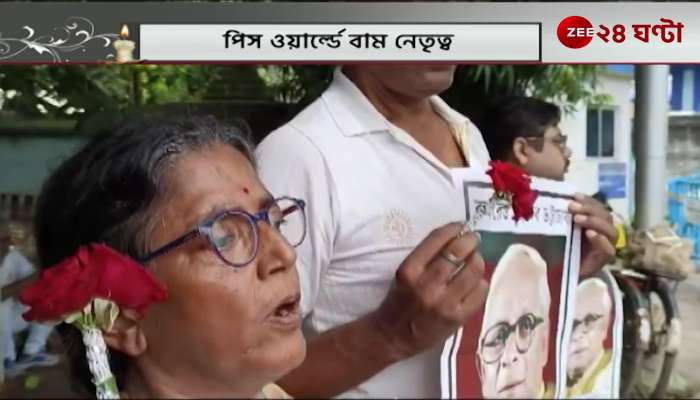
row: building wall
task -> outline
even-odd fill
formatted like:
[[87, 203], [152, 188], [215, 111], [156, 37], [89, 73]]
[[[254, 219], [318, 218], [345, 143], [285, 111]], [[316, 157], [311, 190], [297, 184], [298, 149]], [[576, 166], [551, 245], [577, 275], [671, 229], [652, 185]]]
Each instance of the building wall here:
[[599, 165], [614, 162], [624, 162], [627, 171], [626, 178], [625, 199], [611, 199], [610, 203], [614, 210], [627, 219], [631, 213], [631, 205], [633, 198], [633, 169], [631, 149], [631, 140], [633, 109], [632, 95], [634, 86], [632, 74], [604, 73], [599, 79], [600, 91], [609, 94], [612, 98], [610, 105], [606, 106], [615, 110], [614, 123], [614, 157], [591, 158], [586, 156], [586, 131], [587, 109], [586, 104], [580, 104], [573, 113], [564, 115], [560, 124], [563, 134], [567, 135], [569, 146], [572, 150], [571, 164], [566, 179], [577, 185], [581, 192], [591, 195], [599, 190]]
[[675, 116], [671, 115], [669, 119], [669, 135], [667, 151], [667, 179], [677, 178], [682, 176], [695, 175], [700, 173], [700, 115], [690, 116]]
[[670, 71], [672, 82], [672, 90], [670, 108], [671, 111], [691, 111], [700, 112], [700, 66], [696, 65], [675, 65], [670, 67]]
[[21, 194], [38, 194], [43, 181], [58, 163], [74, 152], [79, 144], [85, 139], [72, 137], [28, 137], [0, 136], [0, 193]]
[[669, 136], [667, 152], [667, 178], [673, 178], [690, 175], [700, 174], [700, 65], [672, 65], [670, 69], [672, 79], [671, 110], [669, 118]]

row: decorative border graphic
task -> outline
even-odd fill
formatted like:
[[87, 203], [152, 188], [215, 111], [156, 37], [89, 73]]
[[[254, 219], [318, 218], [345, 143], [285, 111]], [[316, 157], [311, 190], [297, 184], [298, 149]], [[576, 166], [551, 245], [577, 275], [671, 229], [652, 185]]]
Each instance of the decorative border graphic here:
[[[435, 24], [494, 23], [494, 15], [502, 22], [536, 21], [541, 23], [541, 63], [578, 63], [593, 64], [624, 63], [679, 64], [700, 63], [700, 2], [653, 2], [639, 3], [617, 2], [576, 2], [576, 15], [586, 18], [597, 31], [589, 44], [583, 48], [573, 49], [562, 44], [557, 35], [557, 29], [561, 21], [572, 14], [571, 4], [544, 2], [510, 3], [490, 2], [406, 2], [398, 9], [393, 3], [311, 2], [148, 2], [0, 2], [0, 63], [25, 63], [46, 64], [54, 62], [91, 63], [119, 62], [114, 43], [121, 25], [128, 24], [132, 31], [131, 41], [135, 44], [132, 61], [125, 57], [123, 62], [139, 62], [160, 63], [174, 60], [146, 60], [148, 53], [142, 51], [140, 26], [159, 24], [310, 24], [382, 24], [386, 23]], [[682, 41], [664, 42], [663, 32], [654, 37], [653, 27], [663, 19], [683, 24]], [[162, 44], [198, 50], [196, 38], [180, 32], [187, 40], [178, 42], [166, 33]], [[647, 43], [634, 34], [646, 31], [647, 26], [651, 26]], [[236, 59], [221, 62], [254, 64], [256, 60], [248, 61]], [[291, 57], [279, 63], [301, 63], [298, 57]], [[180, 63], [199, 63], [185, 54]], [[82, 21], [71, 20], [63, 27], [60, 22], [81, 15]], [[624, 41], [621, 34], [613, 38], [615, 26], [620, 34], [624, 26]], [[83, 19], [88, 19], [102, 32], [97, 32]], [[216, 36], [216, 43], [223, 43], [222, 37]], [[601, 25], [611, 30], [598, 29]], [[112, 45], [105, 45], [107, 40], [111, 40]], [[76, 23], [76, 28], [66, 29]], [[77, 31], [86, 31], [78, 36]], [[564, 34], [569, 35], [565, 26]], [[115, 33], [98, 35], [105, 32]]]
[[53, 28], [54, 34], [35, 37], [35, 30], [31, 27], [26, 25], [21, 28], [28, 33], [24, 38], [3, 38], [0, 31], [0, 61], [8, 60], [21, 55], [25, 52], [31, 50], [40, 55], [48, 54], [53, 62], [71, 61], [65, 57], [67, 53], [78, 51], [85, 52], [87, 44], [93, 41], [102, 41], [102, 47], [110, 49], [110, 53], [104, 58], [108, 60], [115, 58], [110, 44], [120, 36], [115, 33], [109, 33], [95, 34], [95, 26], [89, 19], [82, 17], [69, 17], [65, 21], [63, 26]]

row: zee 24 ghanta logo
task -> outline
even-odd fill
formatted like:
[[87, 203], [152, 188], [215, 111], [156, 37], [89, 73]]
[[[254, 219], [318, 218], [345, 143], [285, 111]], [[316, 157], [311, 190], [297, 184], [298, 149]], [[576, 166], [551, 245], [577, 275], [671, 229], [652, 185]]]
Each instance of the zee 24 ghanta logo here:
[[596, 27], [587, 19], [581, 16], [569, 16], [561, 20], [557, 28], [557, 36], [560, 42], [568, 48], [577, 49], [585, 47], [596, 37], [604, 43], [617, 44], [622, 43], [628, 40], [638, 40], [647, 44], [650, 40], [660, 40], [665, 43], [682, 42], [682, 30], [685, 24], [666, 18], [660, 18], [659, 23], [653, 24], [632, 24], [629, 28], [623, 24], [615, 24], [611, 26], [600, 24]]

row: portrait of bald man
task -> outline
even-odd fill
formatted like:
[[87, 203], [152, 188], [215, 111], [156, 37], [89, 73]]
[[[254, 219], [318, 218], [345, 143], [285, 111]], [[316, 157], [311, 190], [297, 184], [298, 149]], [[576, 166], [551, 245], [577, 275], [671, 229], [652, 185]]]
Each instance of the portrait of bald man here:
[[611, 354], [605, 347], [605, 341], [609, 333], [612, 316], [613, 303], [608, 286], [605, 281], [596, 277], [583, 280], [579, 283], [576, 293], [576, 298], [573, 329], [569, 347], [569, 354], [567, 368], [569, 395], [573, 397], [584, 395], [588, 396], [597, 395], [604, 397], [610, 397], [610, 386], [612, 370], [610, 366]]
[[548, 359], [549, 349], [549, 324], [550, 292], [547, 276], [547, 264], [535, 248], [521, 244], [512, 244], [503, 254], [493, 272], [478, 341], [476, 360], [484, 398], [545, 398], [546, 387], [543, 377], [543, 371]]

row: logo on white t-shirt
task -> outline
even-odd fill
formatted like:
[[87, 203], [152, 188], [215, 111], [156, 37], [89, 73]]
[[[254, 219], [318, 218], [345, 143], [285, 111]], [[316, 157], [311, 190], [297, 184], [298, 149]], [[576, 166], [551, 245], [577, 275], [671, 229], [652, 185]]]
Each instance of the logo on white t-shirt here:
[[392, 209], [384, 216], [383, 227], [383, 232], [386, 239], [390, 242], [397, 245], [404, 245], [410, 243], [413, 234], [411, 221], [406, 212], [399, 209]]

